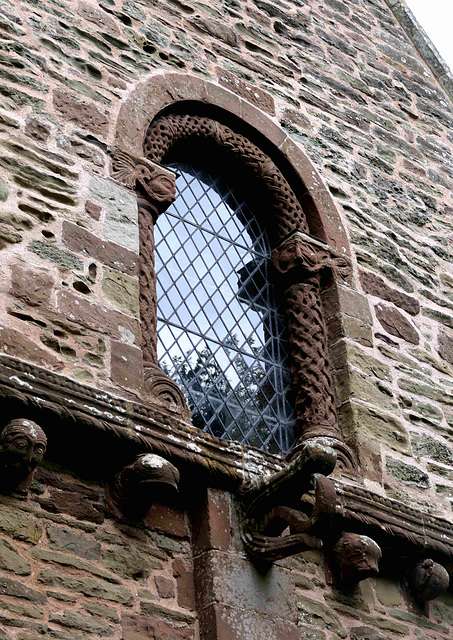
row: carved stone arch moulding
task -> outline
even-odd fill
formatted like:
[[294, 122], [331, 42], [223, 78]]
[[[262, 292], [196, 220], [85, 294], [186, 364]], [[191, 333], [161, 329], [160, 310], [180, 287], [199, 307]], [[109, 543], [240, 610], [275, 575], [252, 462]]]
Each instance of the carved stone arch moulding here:
[[[229, 91], [200, 79], [176, 74], [159, 74], [139, 86], [121, 109], [112, 157], [112, 176], [129, 187], [136, 183], [139, 196], [141, 317], [144, 339], [143, 347], [145, 367], [153, 372], [147, 379], [155, 379], [157, 363], [156, 300], [153, 250], [154, 244], [153, 227], [157, 217], [174, 199], [174, 185], [168, 172], [160, 164], [172, 149], [206, 142], [223, 154], [230, 165], [248, 173], [264, 192], [269, 206], [274, 246], [272, 257], [276, 279], [285, 297], [297, 426], [301, 438], [291, 453], [293, 459], [307, 440], [328, 438], [331, 445], [336, 449], [340, 465], [350, 470], [355, 467], [355, 456], [342, 441], [339, 428], [333, 382], [329, 364], [327, 337], [320, 294], [323, 275], [327, 273], [340, 282], [350, 282], [352, 274], [348, 245], [344, 229], [331, 197], [311, 162], [270, 117]], [[173, 382], [168, 379], [169, 410], [188, 416], [184, 398], [177, 400]], [[291, 186], [280, 168], [281, 163], [292, 169]], [[166, 398], [164, 374], [158, 376], [161, 398]], [[244, 123], [243, 131], [237, 130], [233, 123]], [[253, 137], [242, 133], [245, 128], [256, 133]], [[265, 140], [266, 152], [260, 146], [259, 139]], [[206, 105], [211, 105], [212, 116], [208, 114]], [[153, 396], [154, 385], [147, 390]], [[297, 184], [297, 193], [297, 197], [292, 185]], [[269, 147], [275, 150], [269, 155]]]

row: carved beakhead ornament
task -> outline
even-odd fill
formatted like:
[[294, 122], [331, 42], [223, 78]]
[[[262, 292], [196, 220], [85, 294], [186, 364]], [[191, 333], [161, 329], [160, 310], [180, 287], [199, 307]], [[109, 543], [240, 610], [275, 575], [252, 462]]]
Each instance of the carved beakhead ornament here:
[[45, 453], [47, 445], [47, 438], [41, 427], [31, 420], [21, 418], [10, 421], [0, 434], [0, 490], [6, 493], [17, 492], [25, 494], [32, 481], [33, 471], [41, 461]]
[[343, 532], [337, 541], [333, 550], [334, 560], [341, 583], [347, 588], [351, 588], [359, 582], [368, 578], [377, 576], [379, 572], [379, 562], [382, 556], [382, 551], [376, 542], [367, 536], [348, 532]]
[[148, 453], [138, 456], [131, 464], [127, 465], [116, 475], [110, 495], [115, 507], [123, 514], [132, 519], [139, 520], [144, 517], [154, 501], [164, 500], [169, 496], [174, 496], [178, 491], [180, 476], [178, 469], [166, 459], [155, 454]]

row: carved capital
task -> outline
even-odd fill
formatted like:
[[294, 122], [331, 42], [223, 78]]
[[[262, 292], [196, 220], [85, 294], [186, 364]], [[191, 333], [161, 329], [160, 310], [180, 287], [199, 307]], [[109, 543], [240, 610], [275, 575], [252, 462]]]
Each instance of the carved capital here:
[[175, 174], [171, 171], [163, 167], [156, 163], [145, 158], [136, 158], [118, 149], [111, 150], [111, 173], [114, 178], [126, 186], [131, 189], [135, 189], [137, 181], [144, 190], [149, 198], [153, 207], [156, 211], [157, 215], [168, 208], [168, 207], [175, 199], [176, 194], [175, 183]]
[[282, 276], [289, 274], [294, 275], [294, 273], [307, 274], [319, 273], [327, 269], [332, 271], [335, 277], [346, 282], [350, 281], [352, 274], [352, 267], [349, 259], [325, 243], [307, 234], [297, 230], [288, 235], [272, 252], [271, 260], [278, 273]]
[[[335, 452], [329, 447], [316, 443], [309, 443], [300, 452], [299, 456], [284, 469], [269, 477], [262, 478], [254, 482], [244, 482], [240, 489], [243, 507], [244, 516], [241, 534], [244, 545], [250, 556], [259, 561], [270, 562], [293, 555], [307, 549], [321, 548], [323, 544], [321, 537], [328, 521], [334, 516], [336, 507], [336, 493], [333, 483], [324, 475], [332, 472], [335, 466], [336, 458]], [[314, 488], [315, 492], [311, 512], [307, 513], [307, 503], [302, 502], [301, 497]], [[290, 526], [290, 535], [281, 536], [282, 532]]]
[[144, 370], [144, 389], [146, 399], [153, 404], [157, 404], [173, 414], [176, 414], [185, 420], [190, 421], [191, 413], [185, 397], [182, 391], [176, 382], [171, 378], [165, 374], [159, 366], [151, 363], [145, 363]]

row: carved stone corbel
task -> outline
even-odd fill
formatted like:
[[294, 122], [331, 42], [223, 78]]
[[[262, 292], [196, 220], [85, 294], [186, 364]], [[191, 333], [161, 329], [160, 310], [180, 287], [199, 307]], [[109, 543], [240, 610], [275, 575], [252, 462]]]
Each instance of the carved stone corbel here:
[[371, 577], [377, 576], [379, 572], [379, 562], [382, 556], [382, 552], [378, 544], [368, 536], [343, 531], [333, 548], [333, 562], [337, 575], [337, 580], [340, 585], [346, 589], [350, 590], [361, 581]]
[[420, 604], [435, 599], [449, 587], [449, 575], [446, 569], [440, 564], [430, 559], [425, 559], [418, 562], [408, 576], [408, 581], [410, 589], [416, 602]]
[[136, 189], [136, 182], [142, 187], [153, 210], [153, 214], [154, 221], [161, 212], [166, 210], [171, 203], [175, 200], [176, 193], [175, 180], [175, 174], [171, 171], [150, 160], [143, 158], [136, 158], [118, 149], [111, 150], [111, 176], [126, 186], [131, 189]]
[[163, 501], [170, 495], [177, 494], [180, 477], [178, 469], [163, 457], [149, 453], [138, 456], [132, 463], [127, 465], [117, 474], [108, 489], [107, 498], [117, 515], [123, 515], [132, 520], [137, 521], [142, 520], [155, 500]]
[[6, 425], [0, 435], [0, 492], [8, 494], [14, 493], [25, 497], [33, 479], [33, 472], [40, 463], [45, 453], [47, 445], [47, 438], [41, 427], [31, 420], [22, 418], [13, 420]]
[[[253, 559], [262, 562], [272, 562], [308, 549], [321, 548], [323, 531], [334, 514], [336, 506], [336, 493], [333, 484], [326, 476], [334, 470], [336, 455], [333, 449], [316, 443], [307, 443], [301, 450], [297, 458], [284, 469], [269, 477], [262, 477], [254, 482], [244, 482], [239, 492], [243, 508], [243, 518], [241, 536], [246, 550]], [[314, 501], [311, 512], [307, 513], [307, 502], [302, 502], [301, 497], [314, 489]], [[289, 535], [281, 535], [289, 526], [290, 530]]]

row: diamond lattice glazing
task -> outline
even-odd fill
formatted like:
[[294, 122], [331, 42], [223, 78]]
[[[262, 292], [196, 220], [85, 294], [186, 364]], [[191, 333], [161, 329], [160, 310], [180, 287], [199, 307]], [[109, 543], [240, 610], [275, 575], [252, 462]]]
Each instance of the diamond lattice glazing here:
[[176, 202], [157, 220], [155, 246], [158, 304], [158, 353], [160, 365], [184, 390], [192, 411], [192, 420], [195, 425], [216, 436], [236, 440], [276, 453], [286, 453], [294, 442], [292, 407], [287, 397], [289, 392], [289, 374], [284, 330], [274, 289], [268, 278], [270, 248], [266, 233], [262, 230], [246, 204], [237, 200], [233, 192], [218, 179], [213, 179], [204, 171], [178, 163], [170, 166], [178, 173]]

